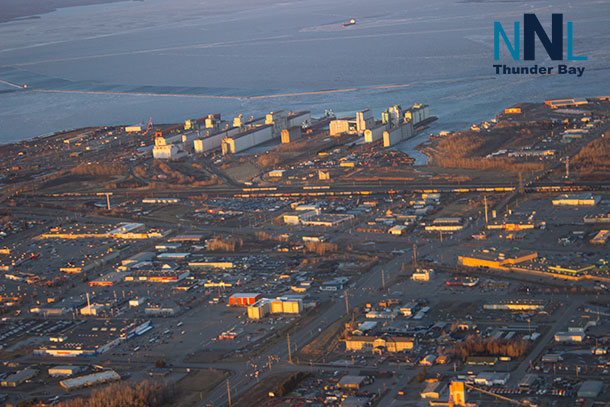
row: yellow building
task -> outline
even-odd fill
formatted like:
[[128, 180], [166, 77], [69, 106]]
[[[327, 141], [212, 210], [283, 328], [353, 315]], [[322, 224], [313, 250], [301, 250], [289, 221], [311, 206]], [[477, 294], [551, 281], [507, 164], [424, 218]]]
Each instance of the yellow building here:
[[376, 349], [384, 348], [389, 352], [398, 352], [412, 349], [414, 344], [412, 338], [398, 337], [386, 337], [364, 336], [354, 336], [346, 338], [345, 342], [347, 351], [372, 351]]
[[533, 260], [538, 256], [536, 252], [525, 251], [521, 251], [510, 253], [495, 252], [491, 251], [485, 251], [487, 252], [475, 253], [469, 256], [458, 256], [458, 262], [462, 265], [470, 267], [485, 267], [499, 269], [505, 268], [517, 264]]

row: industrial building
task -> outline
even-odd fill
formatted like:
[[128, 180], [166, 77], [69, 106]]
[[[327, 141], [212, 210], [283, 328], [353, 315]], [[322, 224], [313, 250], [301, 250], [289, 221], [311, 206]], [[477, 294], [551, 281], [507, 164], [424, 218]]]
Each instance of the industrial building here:
[[406, 120], [410, 120], [414, 126], [416, 126], [429, 119], [430, 119], [430, 110], [429, 105], [414, 104], [411, 108], [407, 109], [404, 116]]
[[222, 141], [222, 151], [223, 155], [239, 153], [255, 146], [272, 140], [274, 127], [271, 123], [257, 127], [253, 128], [243, 133], [240, 133], [234, 136], [227, 136]]
[[209, 131], [206, 131], [206, 135], [201, 138], [193, 140], [193, 145], [195, 153], [203, 153], [221, 148], [222, 142], [224, 138], [236, 136], [240, 133], [240, 127], [231, 127], [226, 129], [210, 133]]
[[299, 126], [294, 126], [296, 127], [291, 127], [287, 129], [283, 129], [281, 132], [281, 143], [284, 144], [290, 143], [295, 141], [301, 138], [302, 136], [302, 128]]
[[412, 138], [414, 135], [413, 122], [409, 121], [383, 132], [383, 147], [390, 147], [403, 141]]
[[544, 104], [548, 106], [552, 109], [562, 108], [569, 107], [576, 107], [582, 105], [588, 104], [588, 101], [585, 99], [566, 98], [568, 99], [559, 99], [545, 100]]
[[329, 123], [330, 133], [331, 136], [336, 136], [347, 133], [348, 134], [352, 134], [363, 135], [367, 129], [372, 129], [375, 125], [375, 121], [371, 111], [367, 107], [367, 109], [357, 112], [355, 117], [345, 117], [333, 120]]
[[593, 206], [597, 205], [600, 201], [602, 197], [586, 193], [581, 194], [565, 194], [558, 197], [552, 200], [552, 204], [555, 206]]
[[361, 388], [361, 387], [370, 383], [370, 380], [365, 376], [360, 376], [346, 375], [341, 378], [337, 384], [337, 388], [344, 389], [352, 389], [357, 390]]
[[364, 139], [365, 143], [373, 143], [377, 141], [382, 139], [384, 134], [388, 128], [389, 127], [385, 124], [380, 124], [378, 125], [373, 127], [365, 130], [364, 133]]
[[9, 375], [5, 378], [0, 381], [0, 385], [3, 387], [15, 387], [34, 377], [38, 374], [38, 370], [30, 368], [25, 368], [13, 374]]
[[287, 121], [287, 125], [286, 129], [295, 128], [295, 127], [302, 128], [304, 124], [311, 122], [311, 115], [310, 111], [302, 111], [294, 112], [290, 111], [288, 115]]

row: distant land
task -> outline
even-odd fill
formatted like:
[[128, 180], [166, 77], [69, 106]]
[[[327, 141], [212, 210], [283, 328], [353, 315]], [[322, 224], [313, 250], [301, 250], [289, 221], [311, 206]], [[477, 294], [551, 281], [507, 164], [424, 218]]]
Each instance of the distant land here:
[[[130, 0], [48, 0], [43, 1], [35, 0], [3, 0], [0, 4], [0, 23], [27, 18], [37, 18], [39, 14], [44, 14], [52, 12], [60, 8], [64, 8], [78, 6], [103, 4], [108, 3], [112, 3]], [[132, 0], [130, 1], [144, 1], [142, 0]]]

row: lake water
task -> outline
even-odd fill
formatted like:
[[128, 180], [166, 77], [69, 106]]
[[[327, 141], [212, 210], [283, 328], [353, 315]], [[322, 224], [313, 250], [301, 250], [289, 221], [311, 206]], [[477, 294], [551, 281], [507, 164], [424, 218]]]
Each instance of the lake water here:
[[[44, 89], [174, 94], [183, 96], [61, 93], [45, 93], [22, 90], [0, 83], [0, 144], [85, 126], [133, 124], [153, 119], [154, 123], [178, 122], [219, 112], [228, 119], [239, 113], [257, 116], [275, 110], [310, 110], [316, 115], [331, 107], [336, 113], [350, 114], [369, 106], [377, 116], [388, 106], [399, 103], [405, 107], [415, 103], [427, 103], [439, 119], [428, 131], [456, 130], [493, 117], [499, 110], [522, 101], [541, 101], [547, 98], [596, 96], [610, 93], [610, 1], [559, 1], [350, 0], [242, 0], [149, 0], [62, 9], [35, 19], [0, 24], [0, 79]], [[493, 21], [501, 21], [511, 39], [513, 21], [523, 21], [523, 12], [535, 12], [550, 33], [550, 15], [555, 11], [574, 23], [574, 54], [588, 56], [588, 61], [569, 64], [587, 67], [583, 77], [564, 75], [538, 76], [495, 76], [493, 68]], [[202, 95], [249, 96], [312, 91], [331, 89], [356, 89], [350, 92], [257, 99], [219, 99], [198, 97]], [[558, 61], [545, 60], [546, 52], [539, 48], [537, 65], [556, 66]], [[503, 63], [515, 65], [502, 43]], [[358, 24], [342, 29], [341, 22], [355, 18]], [[405, 84], [410, 86], [386, 89], [375, 87]]]

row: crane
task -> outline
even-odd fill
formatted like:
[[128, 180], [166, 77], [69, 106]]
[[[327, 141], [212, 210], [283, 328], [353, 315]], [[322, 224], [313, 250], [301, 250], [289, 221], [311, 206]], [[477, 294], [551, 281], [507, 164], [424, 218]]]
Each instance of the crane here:
[[530, 407], [535, 407], [537, 405], [528, 400], [521, 400], [523, 401], [516, 400], [500, 395], [491, 392], [471, 385], [463, 382], [455, 381], [450, 383], [449, 407], [463, 407], [468, 405], [465, 401], [465, 394], [464, 390], [465, 388], [476, 391], [508, 402], [517, 406]]
[[150, 117], [148, 122], [147, 127], [144, 133], [142, 134], [145, 135], [150, 131], [153, 126], [152, 119], [152, 117]]

